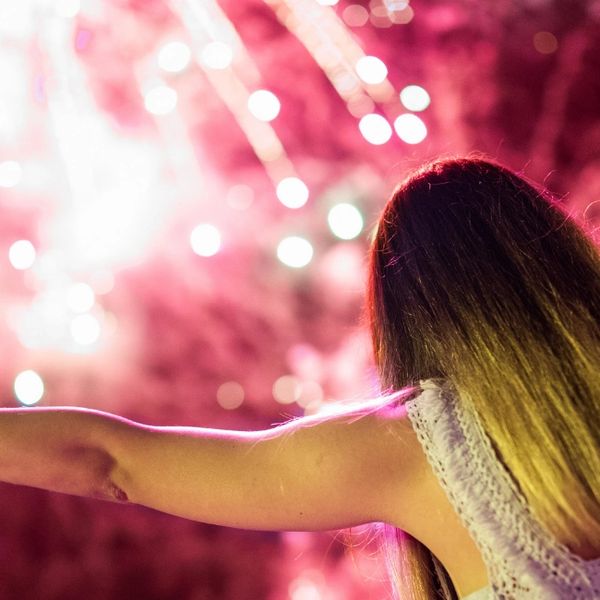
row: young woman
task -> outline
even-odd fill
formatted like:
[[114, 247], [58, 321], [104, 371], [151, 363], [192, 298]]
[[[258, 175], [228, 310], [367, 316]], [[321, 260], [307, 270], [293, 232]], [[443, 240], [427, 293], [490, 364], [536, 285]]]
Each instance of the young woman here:
[[325, 531], [370, 522], [385, 522], [391, 570], [398, 598], [600, 599], [600, 254], [591, 237], [565, 213], [559, 201], [505, 168], [480, 158], [435, 160], [414, 173], [397, 188], [382, 213], [371, 249], [366, 309], [384, 396], [357, 409], [298, 419], [266, 431], [246, 432], [186, 427], [153, 427], [97, 411], [69, 408], [3, 409], [0, 413], [0, 480], [119, 502], [131, 502], [195, 520], [250, 529]]

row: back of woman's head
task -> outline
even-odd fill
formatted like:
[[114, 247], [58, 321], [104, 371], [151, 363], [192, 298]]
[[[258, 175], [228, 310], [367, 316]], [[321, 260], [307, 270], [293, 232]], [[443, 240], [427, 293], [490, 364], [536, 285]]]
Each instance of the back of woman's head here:
[[384, 389], [396, 390], [430, 377], [446, 378], [467, 408], [477, 412], [499, 456], [541, 520], [566, 543], [578, 548], [600, 538], [600, 460], [597, 433], [600, 429], [600, 257], [594, 241], [551, 194], [504, 167], [480, 158], [441, 159], [427, 164], [400, 184], [383, 210], [371, 248], [366, 309], [371, 328], [375, 359]]

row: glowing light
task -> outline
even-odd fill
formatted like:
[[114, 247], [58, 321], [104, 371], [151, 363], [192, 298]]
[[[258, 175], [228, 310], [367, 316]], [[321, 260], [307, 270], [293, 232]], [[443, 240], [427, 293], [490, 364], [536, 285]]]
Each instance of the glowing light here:
[[0, 187], [8, 188], [16, 186], [21, 181], [22, 175], [22, 169], [19, 163], [15, 161], [10, 160], [8, 161], [4, 161], [0, 163]]
[[233, 51], [231, 47], [223, 42], [215, 41], [205, 46], [200, 55], [201, 62], [208, 68], [216, 70], [222, 70], [227, 68], [231, 65], [233, 58]]
[[300, 381], [295, 377], [291, 375], [285, 375], [278, 378], [273, 385], [272, 390], [273, 395], [276, 401], [282, 404], [290, 404], [298, 400], [301, 396], [302, 386]]
[[402, 89], [400, 93], [400, 99], [402, 103], [408, 110], [417, 111], [425, 110], [430, 105], [430, 97], [427, 91], [419, 85], [409, 85]]
[[370, 143], [374, 145], [381, 145], [389, 141], [392, 135], [392, 128], [386, 119], [382, 116], [375, 113], [371, 113], [362, 117], [359, 122], [359, 129], [364, 138]]
[[184, 70], [188, 65], [191, 59], [191, 50], [184, 42], [174, 41], [166, 44], [161, 48], [158, 54], [158, 64], [160, 68], [168, 72], [176, 73]]
[[55, 7], [55, 11], [58, 16], [65, 18], [72, 18], [76, 16], [79, 12], [81, 7], [79, 0], [58, 0]]
[[279, 182], [276, 189], [276, 194], [281, 203], [285, 205], [286, 207], [294, 209], [299, 208], [306, 204], [309, 197], [309, 190], [305, 183], [300, 179], [296, 177], [286, 177]]
[[323, 596], [319, 585], [307, 577], [299, 577], [292, 581], [289, 587], [289, 594], [290, 600], [323, 600]]
[[361, 213], [354, 205], [347, 203], [340, 203], [331, 208], [328, 214], [328, 223], [331, 230], [338, 238], [347, 240], [352, 239], [358, 236], [362, 230], [364, 222]]
[[85, 346], [91, 346], [99, 340], [101, 332], [101, 327], [99, 322], [92, 314], [83, 314], [75, 317], [71, 320], [70, 327], [71, 336], [78, 345]]
[[347, 25], [353, 27], [359, 27], [365, 25], [368, 21], [369, 17], [369, 13], [363, 6], [356, 4], [351, 4], [344, 9], [342, 13], [342, 18]]
[[558, 49], [558, 41], [555, 35], [549, 32], [545, 31], [541, 31], [536, 33], [533, 37], [533, 43], [534, 47], [539, 53], [546, 54], [550, 54], [554, 52]]
[[144, 101], [146, 109], [152, 114], [157, 115], [164, 115], [173, 111], [177, 104], [177, 92], [173, 89], [165, 85], [158, 85], [148, 91], [145, 95]]
[[372, 84], [374, 85], [382, 83], [386, 78], [388, 74], [388, 70], [385, 64], [378, 58], [374, 56], [362, 56], [357, 62], [355, 68], [357, 73], [361, 80], [368, 84]]
[[221, 235], [218, 229], [214, 226], [210, 224], [200, 224], [194, 228], [190, 236], [190, 243], [193, 250], [197, 255], [207, 257], [215, 255], [219, 250], [221, 246]]
[[35, 404], [40, 401], [44, 393], [44, 383], [41, 377], [33, 370], [27, 370], [18, 374], [14, 381], [14, 393], [18, 401], [23, 405], [30, 406]]
[[217, 401], [221, 407], [230, 410], [237, 408], [242, 404], [245, 396], [243, 387], [238, 383], [234, 381], [230, 381], [222, 384], [217, 391]]
[[95, 300], [95, 295], [93, 289], [88, 284], [82, 283], [76, 283], [70, 287], [67, 293], [67, 305], [73, 312], [82, 313], [86, 312], [94, 306]]
[[325, 6], [333, 6], [337, 4], [338, 4], [339, 0], [317, 0], [318, 4]]
[[14, 268], [18, 270], [25, 270], [29, 268], [34, 264], [36, 257], [36, 252], [32, 243], [27, 240], [19, 240], [12, 244], [9, 249], [9, 261]]
[[267, 90], [257, 90], [250, 95], [248, 99], [248, 108], [253, 115], [258, 119], [266, 122], [271, 121], [277, 117], [280, 111], [281, 105], [276, 95]]
[[399, 138], [403, 141], [409, 144], [417, 144], [424, 140], [427, 135], [427, 129], [425, 124], [417, 115], [409, 114], [401, 114], [394, 122], [394, 128]]
[[252, 188], [243, 184], [239, 184], [231, 187], [227, 193], [226, 198], [227, 203], [233, 208], [237, 210], [244, 210], [250, 207], [254, 200], [254, 192]]
[[314, 251], [312, 245], [304, 238], [296, 236], [291, 236], [282, 240], [277, 247], [277, 257], [282, 263], [290, 267], [299, 268], [306, 266], [312, 259]]

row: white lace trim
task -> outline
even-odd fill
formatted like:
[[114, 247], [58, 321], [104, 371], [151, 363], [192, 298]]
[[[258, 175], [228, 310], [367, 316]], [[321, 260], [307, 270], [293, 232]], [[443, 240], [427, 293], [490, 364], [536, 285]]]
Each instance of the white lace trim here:
[[479, 548], [487, 568], [493, 597], [505, 600], [538, 599], [542, 600], [562, 599], [585, 600], [600, 599], [600, 559], [587, 561], [570, 552], [567, 547], [557, 541], [534, 516], [527, 503], [502, 463], [498, 461], [490, 441], [476, 415], [472, 418], [444, 384], [440, 385], [433, 379], [421, 381], [422, 393], [406, 403], [407, 412], [419, 440], [434, 471], [454, 508]]

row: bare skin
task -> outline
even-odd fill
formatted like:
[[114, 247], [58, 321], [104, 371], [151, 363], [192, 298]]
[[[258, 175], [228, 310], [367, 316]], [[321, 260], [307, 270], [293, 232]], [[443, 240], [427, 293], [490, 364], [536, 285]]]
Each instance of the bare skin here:
[[203, 522], [251, 529], [308, 531], [337, 529], [374, 521], [398, 521], [398, 514], [408, 513], [419, 475], [415, 470], [416, 460], [414, 444], [407, 441], [412, 432], [406, 420], [385, 409], [356, 418], [356, 412], [332, 416], [317, 424], [309, 418], [263, 431], [247, 432], [191, 427], [157, 427], [145, 425], [103, 412], [74, 408], [0, 409], [0, 480], [71, 494], [144, 505], [168, 513]]

